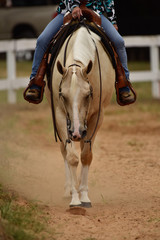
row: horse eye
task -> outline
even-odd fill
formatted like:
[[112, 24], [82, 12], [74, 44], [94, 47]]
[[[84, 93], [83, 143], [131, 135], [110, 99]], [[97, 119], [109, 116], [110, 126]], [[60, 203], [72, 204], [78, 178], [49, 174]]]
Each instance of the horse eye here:
[[89, 99], [90, 95], [89, 93], [86, 97], [86, 99]]
[[92, 92], [90, 91], [89, 90], [86, 96], [86, 99], [90, 98], [92, 96]]
[[91, 94], [87, 94], [85, 98], [86, 101], [89, 101], [90, 95]]

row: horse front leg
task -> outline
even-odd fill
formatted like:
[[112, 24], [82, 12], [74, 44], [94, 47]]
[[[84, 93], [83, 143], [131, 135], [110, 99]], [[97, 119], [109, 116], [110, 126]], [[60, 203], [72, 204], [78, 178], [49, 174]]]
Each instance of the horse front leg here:
[[66, 117], [63, 111], [59, 108], [57, 108], [56, 111], [56, 115], [58, 120], [57, 123], [57, 127], [59, 135], [62, 141], [60, 142], [60, 146], [61, 152], [63, 156], [65, 165], [65, 174], [66, 178], [65, 189], [65, 196], [69, 196], [71, 192], [71, 195], [72, 199], [70, 203], [70, 206], [76, 206], [81, 204], [80, 200], [79, 199], [79, 195], [77, 189], [77, 177], [76, 172], [79, 160], [78, 154], [77, 153], [73, 142], [69, 143], [66, 143], [66, 139], [68, 139], [67, 129], [66, 122]]
[[92, 206], [91, 203], [91, 202], [88, 196], [88, 178], [89, 168], [92, 161], [92, 151], [90, 149], [90, 144], [86, 143], [85, 144], [83, 140], [83, 142], [81, 142], [81, 160], [82, 164], [81, 169], [80, 183], [79, 188], [79, 192], [80, 196], [81, 206], [89, 208]]
[[65, 196], [69, 196], [71, 193], [71, 198], [70, 207], [79, 206], [81, 205], [80, 198], [79, 200], [79, 195], [77, 189], [78, 184], [77, 177], [77, 173], [76, 173], [79, 160], [77, 153], [74, 146], [74, 143], [70, 143], [65, 146], [62, 142], [61, 145], [61, 151], [64, 158], [65, 164], [65, 174], [66, 178], [65, 191]]
[[[92, 151], [94, 141], [98, 130], [102, 123], [103, 119], [103, 114], [100, 115], [99, 123], [97, 127], [96, 131], [92, 139], [91, 143], [86, 143], [83, 141], [81, 141], [81, 164], [82, 162], [80, 181], [79, 190], [80, 196], [80, 200], [82, 204], [81, 206], [89, 208], [92, 207], [91, 202], [88, 196], [88, 180], [89, 168], [92, 161], [93, 156]], [[87, 139], [91, 136], [92, 136], [93, 131], [96, 124], [97, 119], [97, 115], [95, 114], [91, 119], [88, 124]]]
[[65, 187], [64, 198], [70, 198], [71, 196], [72, 190], [72, 186], [71, 181], [72, 183], [71, 179], [71, 175], [67, 160], [65, 158], [64, 162], [65, 164]]

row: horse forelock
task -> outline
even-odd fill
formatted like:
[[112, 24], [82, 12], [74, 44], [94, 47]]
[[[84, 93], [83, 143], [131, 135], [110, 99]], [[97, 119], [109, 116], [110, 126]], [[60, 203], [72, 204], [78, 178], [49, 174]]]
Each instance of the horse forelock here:
[[[74, 44], [73, 49], [73, 57], [75, 61], [79, 61], [80, 62], [86, 66], [91, 59], [92, 61], [93, 63], [95, 59], [95, 44], [94, 42], [96, 42], [100, 40], [100, 37], [97, 35], [93, 33], [89, 34], [86, 28], [85, 27], [81, 27], [77, 32], [77, 33]], [[94, 38], [94, 41], [93, 40]]]

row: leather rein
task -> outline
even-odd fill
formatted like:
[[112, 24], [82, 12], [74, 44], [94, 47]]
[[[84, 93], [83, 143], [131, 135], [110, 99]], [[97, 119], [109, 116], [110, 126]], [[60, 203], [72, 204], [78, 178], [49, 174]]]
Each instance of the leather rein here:
[[[86, 143], [89, 143], [90, 145], [90, 151], [91, 149], [92, 139], [97, 129], [100, 117], [101, 111], [102, 93], [102, 80], [101, 71], [100, 60], [98, 50], [95, 42], [93, 38], [91, 37], [93, 42], [95, 46], [98, 63], [99, 75], [100, 88], [99, 91], [100, 96], [99, 99], [99, 105], [98, 114], [96, 122], [95, 127], [89, 139], [83, 141]], [[51, 95], [52, 100], [51, 98], [52, 105], [51, 103], [52, 111], [52, 116], [54, 112], [53, 120], [55, 135], [55, 139], [57, 143], [57, 135], [59, 139], [62, 143], [62, 141], [58, 133], [58, 130], [57, 130], [55, 117], [53, 99], [53, 89], [51, 89], [52, 94]], [[63, 99], [63, 103], [66, 114], [67, 129], [67, 133], [71, 126], [71, 121], [69, 117], [69, 113], [68, 113]], [[64, 61], [63, 63], [65, 68], [66, 62], [67, 50], [69, 42], [73, 34], [73, 32], [69, 37], [66, 44], [64, 54]], [[81, 24], [86, 27], [87, 30], [90, 35], [91, 35], [91, 33], [87, 25], [85, 23], [83, 18], [76, 26], [75, 31], [79, 28], [79, 24]], [[61, 88], [61, 86], [63, 82], [63, 78], [62, 77], [59, 87], [59, 97], [62, 97]], [[72, 142], [68, 134], [68, 139], [66, 139], [66, 143], [65, 146], [70, 143]], [[88, 82], [90, 85], [90, 95], [93, 99], [93, 97], [92, 87], [89, 81]], [[74, 66], [80, 67], [81, 69], [81, 66], [77, 64], [72, 64], [67, 68]], [[85, 118], [84, 123], [86, 129], [87, 127], [87, 121]], [[87, 110], [86, 118], [87, 118], [88, 112]], [[88, 105], [88, 109], [89, 111], [89, 107]]]

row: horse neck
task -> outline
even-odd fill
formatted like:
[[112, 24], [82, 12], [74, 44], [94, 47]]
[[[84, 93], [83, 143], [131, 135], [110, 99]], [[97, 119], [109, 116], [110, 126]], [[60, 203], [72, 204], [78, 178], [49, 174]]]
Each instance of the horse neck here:
[[64, 44], [64, 46], [62, 49], [62, 55], [65, 51], [66, 53], [66, 66], [68, 66], [74, 63], [76, 63], [80, 65], [81, 66], [87, 66], [90, 60], [92, 60], [92, 62], [94, 62], [95, 56], [95, 45], [92, 39], [92, 38], [91, 34], [89, 34], [86, 28], [82, 27], [76, 31], [70, 39], [68, 45], [67, 44], [68, 38]]

